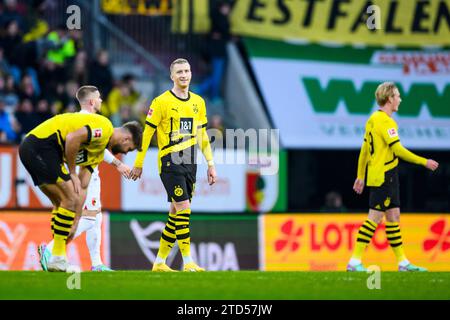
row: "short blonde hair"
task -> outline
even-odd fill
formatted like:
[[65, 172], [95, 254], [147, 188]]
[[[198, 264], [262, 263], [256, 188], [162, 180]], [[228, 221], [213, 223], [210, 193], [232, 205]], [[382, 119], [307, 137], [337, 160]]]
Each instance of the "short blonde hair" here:
[[182, 64], [187, 63], [189, 64], [188, 60], [187, 60], [183, 58], [178, 58], [172, 62], [170, 66], [170, 74], [172, 74], [173, 68], [175, 64]]
[[80, 104], [85, 100], [88, 95], [97, 91], [98, 91], [98, 88], [94, 86], [88, 85], [86, 85], [79, 88], [76, 93], [76, 97]]
[[389, 99], [389, 97], [393, 97], [395, 89], [399, 90], [398, 89], [394, 82], [384, 82], [378, 86], [375, 93], [375, 97], [378, 105], [382, 107], [386, 104]]

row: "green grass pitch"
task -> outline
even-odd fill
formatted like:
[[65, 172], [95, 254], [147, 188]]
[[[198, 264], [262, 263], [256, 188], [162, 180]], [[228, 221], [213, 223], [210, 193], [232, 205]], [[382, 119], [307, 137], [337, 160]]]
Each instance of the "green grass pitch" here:
[[[74, 278], [68, 279], [75, 274], [61, 273], [0, 271], [0, 299], [129, 299], [140, 300], [145, 299], [168, 300], [294, 300], [313, 299], [317, 300], [338, 299], [441, 299], [450, 300], [450, 272], [409, 273], [381, 272], [380, 289], [368, 289], [367, 282], [372, 274], [362, 273], [330, 272], [264, 272], [256, 271], [185, 273], [157, 273], [146, 271], [119, 271], [107, 273], [84, 272], [79, 274], [79, 282]], [[67, 282], [74, 286], [79, 285], [80, 289], [68, 289]], [[372, 285], [377, 284], [372, 277]]]

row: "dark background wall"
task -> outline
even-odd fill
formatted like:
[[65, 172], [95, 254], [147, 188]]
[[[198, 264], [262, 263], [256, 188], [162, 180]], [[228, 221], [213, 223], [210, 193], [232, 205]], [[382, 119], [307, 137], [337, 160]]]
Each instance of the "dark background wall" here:
[[[367, 188], [362, 195], [357, 195], [352, 188], [356, 175], [359, 150], [344, 151], [332, 150], [288, 150], [288, 211], [305, 211], [318, 212], [325, 203], [325, 195], [331, 191], [338, 191], [342, 196], [344, 206], [351, 212], [364, 212], [368, 210], [368, 192]], [[423, 167], [400, 161], [399, 167], [401, 208], [402, 212], [450, 212], [450, 152], [423, 150], [410, 150], [424, 157], [434, 159], [440, 163], [438, 170], [432, 172]]]

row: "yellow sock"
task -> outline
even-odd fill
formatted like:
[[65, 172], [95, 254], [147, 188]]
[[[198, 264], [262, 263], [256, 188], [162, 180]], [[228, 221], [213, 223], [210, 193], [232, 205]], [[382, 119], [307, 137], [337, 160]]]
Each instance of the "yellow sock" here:
[[167, 258], [176, 240], [175, 230], [176, 226], [176, 214], [170, 214], [169, 212], [169, 217], [164, 230], [163, 229], [162, 234], [160, 240], [160, 246], [158, 252], [158, 257], [165, 259]]
[[360, 227], [358, 232], [357, 239], [354, 251], [352, 257], [352, 259], [356, 259], [361, 260], [363, 253], [367, 246], [370, 242], [374, 234], [378, 224], [368, 219], [366, 219], [366, 221]]
[[55, 216], [53, 227], [54, 247], [53, 245], [52, 256], [66, 256], [66, 247], [67, 237], [69, 236], [71, 228], [73, 224], [75, 216], [75, 212], [59, 207]]
[[395, 255], [398, 263], [402, 261], [407, 259], [405, 255], [403, 246], [402, 242], [402, 238], [400, 229], [399, 224], [398, 222], [386, 222], [386, 235], [389, 243], [394, 252]]
[[190, 232], [189, 228], [191, 209], [189, 208], [187, 209], [181, 210], [177, 212], [176, 229], [176, 236], [181, 253], [183, 257], [190, 257]]

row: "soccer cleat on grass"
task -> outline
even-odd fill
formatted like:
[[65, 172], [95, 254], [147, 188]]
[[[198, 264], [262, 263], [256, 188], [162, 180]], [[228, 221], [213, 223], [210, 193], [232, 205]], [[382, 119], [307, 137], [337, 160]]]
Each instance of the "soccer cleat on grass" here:
[[428, 271], [427, 269], [422, 267], [416, 266], [410, 263], [408, 265], [404, 266], [399, 266], [398, 271], [405, 272], [424, 272]]
[[93, 266], [91, 267], [91, 271], [96, 272], [106, 272], [115, 271], [106, 266], [102, 264], [101, 265]]
[[200, 267], [196, 264], [192, 262], [193, 263], [188, 263], [184, 265], [184, 269], [182, 269], [186, 272], [201, 272], [205, 271], [205, 269]]
[[43, 270], [44, 271], [48, 271], [48, 269], [47, 265], [51, 257], [51, 254], [49, 250], [47, 250], [47, 246], [44, 244], [38, 246], [38, 250], [39, 258], [40, 263]]
[[163, 263], [155, 263], [154, 265], [153, 263], [152, 271], [157, 272], [176, 272], [176, 270], [171, 269], [167, 264]]
[[355, 266], [348, 264], [347, 267], [347, 271], [352, 272], [365, 272], [368, 270], [361, 264], [355, 265]]
[[68, 263], [66, 259], [58, 257], [51, 257], [53, 258], [49, 260], [47, 264], [47, 270], [50, 272], [63, 272], [70, 271], [73, 267]]

